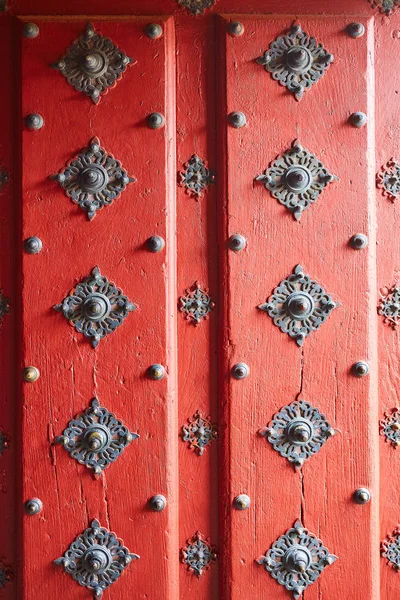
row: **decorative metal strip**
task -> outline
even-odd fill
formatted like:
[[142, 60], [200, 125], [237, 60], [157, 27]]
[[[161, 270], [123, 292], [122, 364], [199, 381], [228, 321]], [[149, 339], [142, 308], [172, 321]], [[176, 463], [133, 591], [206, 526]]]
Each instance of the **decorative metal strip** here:
[[379, 306], [378, 307], [378, 313], [384, 317], [384, 322], [389, 324], [394, 329], [396, 329], [400, 321], [400, 288], [397, 284], [389, 288], [384, 288], [380, 290], [381, 297]]
[[84, 33], [71, 46], [66, 53], [53, 67], [59, 70], [73, 88], [88, 95], [95, 103], [99, 102], [101, 95], [116, 85], [129, 64], [136, 62], [119, 49], [110, 39], [96, 33], [92, 24], [88, 23]]
[[306, 337], [318, 329], [327, 319], [330, 314], [337, 305], [323, 287], [304, 273], [301, 265], [296, 265], [293, 274], [282, 280], [267, 302], [257, 307], [268, 313], [273, 320], [274, 324], [291, 337], [295, 339], [298, 345], [302, 346]]
[[385, 436], [385, 441], [392, 444], [396, 448], [400, 446], [400, 409], [396, 407], [397, 408], [393, 408], [391, 412], [385, 412], [385, 418], [379, 421], [380, 429], [380, 434]]
[[197, 280], [191, 287], [185, 290], [186, 295], [179, 298], [179, 307], [180, 311], [186, 314], [186, 319], [190, 321], [196, 326], [200, 323], [202, 319], [206, 320], [213, 309], [215, 305], [212, 301], [208, 293], [209, 291], [207, 287], [203, 289]]
[[209, 570], [211, 565], [217, 558], [216, 548], [210, 544], [210, 539], [204, 537], [198, 530], [192, 538], [187, 540], [187, 545], [181, 549], [181, 561], [187, 565], [187, 570], [193, 573], [195, 576], [200, 577], [205, 571]]
[[392, 157], [381, 169], [377, 174], [376, 178], [378, 187], [382, 190], [383, 195], [387, 197], [394, 202], [400, 193], [400, 163]]
[[12, 580], [14, 576], [12, 571], [10, 567], [6, 566], [4, 563], [0, 562], [0, 589], [4, 588], [8, 582]]
[[139, 438], [138, 434], [132, 432], [112, 413], [105, 408], [101, 407], [97, 398], [93, 398], [90, 407], [70, 421], [62, 436], [56, 437], [56, 442], [62, 444], [72, 457], [80, 463], [93, 470], [94, 476], [99, 476], [112, 462], [116, 461], [125, 448], [134, 440]]
[[388, 535], [382, 543], [381, 546], [381, 556], [387, 559], [387, 564], [397, 571], [400, 571], [400, 524], [395, 529], [392, 534]]
[[295, 96], [296, 100], [301, 100], [304, 90], [311, 88], [324, 74], [334, 59], [333, 55], [326, 51], [324, 47], [302, 30], [300, 25], [296, 20], [287, 34], [279, 36], [270, 45], [269, 49], [255, 61], [259, 64], [263, 65], [266, 71], [271, 73], [272, 77], [285, 87]]
[[185, 188], [186, 193], [198, 200], [209, 185], [215, 183], [215, 173], [206, 166], [206, 163], [197, 155], [195, 154], [184, 164], [185, 170], [179, 172], [179, 185]]
[[258, 432], [269, 441], [275, 450], [298, 468], [300, 468], [308, 458], [319, 451], [328, 439], [336, 433], [334, 428], [330, 425], [325, 416], [316, 408], [303, 400], [299, 399], [280, 410], [266, 428], [263, 428]]
[[211, 418], [208, 416], [206, 417], [202, 415], [201, 411], [198, 410], [187, 422], [182, 428], [182, 439], [189, 444], [189, 447], [195, 451], [200, 456], [202, 455], [209, 444], [217, 438], [217, 427], [211, 423]]
[[202, 15], [205, 10], [212, 7], [216, 0], [177, 0], [179, 5], [180, 6], [187, 9], [189, 13], [195, 16]]
[[58, 181], [68, 197], [86, 212], [90, 220], [94, 218], [97, 211], [110, 204], [119, 197], [129, 183], [135, 182], [135, 178], [130, 177], [119, 161], [101, 147], [99, 139], [95, 137], [89, 143], [88, 147], [84, 148], [79, 154], [70, 160], [64, 168], [50, 178]]
[[1, 457], [5, 450], [9, 447], [10, 439], [8, 435], [6, 435], [4, 431], [0, 430], [0, 457]]
[[256, 561], [264, 566], [274, 579], [292, 593], [295, 599], [299, 599], [305, 590], [316, 581], [326, 567], [332, 564], [337, 560], [336, 556], [331, 554], [319, 539], [302, 525], [300, 521], [296, 521], [293, 527], [272, 544], [271, 548]]
[[379, 8], [380, 12], [384, 13], [388, 15], [392, 13], [396, 8], [400, 6], [400, 0], [369, 0], [370, 3], [373, 8]]
[[131, 561], [139, 559], [138, 555], [132, 553], [123, 545], [123, 541], [115, 536], [116, 534], [100, 526], [99, 521], [93, 520], [90, 527], [77, 537], [62, 557], [55, 560], [55, 564], [62, 566], [69, 575], [82, 586], [93, 592], [94, 598], [101, 598], [104, 591], [117, 580]]
[[2, 289], [0, 289], [0, 324], [2, 323], [4, 316], [8, 314], [10, 309], [10, 300], [4, 296], [4, 293]]
[[117, 327], [121, 325], [130, 312], [134, 311], [136, 307], [113, 282], [109, 281], [106, 277], [101, 275], [99, 268], [95, 266], [90, 276], [81, 281], [64, 299], [62, 304], [54, 305], [54, 309], [61, 313], [78, 331], [91, 340], [92, 345], [95, 349], [102, 338], [115, 331]]

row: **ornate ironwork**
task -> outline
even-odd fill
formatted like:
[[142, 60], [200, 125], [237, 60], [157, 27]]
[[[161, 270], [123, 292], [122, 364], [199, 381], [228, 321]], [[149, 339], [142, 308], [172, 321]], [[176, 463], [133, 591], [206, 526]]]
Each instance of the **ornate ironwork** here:
[[376, 178], [378, 188], [382, 189], [382, 193], [386, 196], [393, 201], [399, 196], [400, 192], [400, 164], [395, 158], [391, 158], [386, 165], [382, 166], [381, 170], [377, 174]]
[[266, 189], [270, 191], [271, 195], [292, 212], [296, 220], [300, 220], [303, 211], [316, 201], [326, 186], [331, 182], [339, 178], [331, 174], [323, 164], [311, 153], [302, 147], [299, 140], [293, 140], [292, 147], [276, 158], [264, 172], [263, 174], [256, 177], [256, 181], [261, 181]]
[[378, 313], [384, 317], [384, 322], [387, 323], [394, 329], [397, 327], [400, 321], [400, 287], [397, 285], [395, 285], [390, 288], [384, 288], [380, 291], [381, 295], [380, 303], [378, 307]]
[[217, 427], [211, 423], [211, 419], [209, 416], [205, 416], [198, 410], [193, 416], [189, 418], [186, 424], [182, 428], [182, 439], [189, 444], [189, 447], [193, 449], [200, 457], [204, 452], [206, 448], [211, 442], [217, 438]]
[[327, 319], [330, 314], [337, 305], [323, 287], [304, 273], [301, 265], [296, 265], [293, 274], [282, 280], [267, 302], [257, 307], [268, 313], [273, 320], [274, 324], [291, 337], [295, 339], [299, 346], [303, 345], [305, 338], [320, 327]]
[[203, 289], [197, 280], [191, 287], [185, 290], [186, 295], [179, 298], [179, 307], [180, 311], [186, 314], [186, 319], [194, 323], [196, 327], [202, 319], [207, 319], [209, 314], [213, 309], [215, 305], [212, 301], [208, 293], [208, 288]]
[[4, 317], [4, 316], [8, 314], [10, 309], [10, 300], [4, 296], [4, 293], [2, 289], [0, 289], [0, 325], [2, 321]]
[[6, 584], [12, 580], [13, 578], [13, 573], [10, 567], [6, 566], [4, 563], [0, 562], [0, 589], [4, 588]]
[[396, 407], [390, 412], [388, 411], [384, 413], [385, 418], [379, 421], [380, 429], [380, 434], [385, 436], [385, 441], [392, 444], [395, 448], [400, 447], [400, 409]]
[[320, 413], [318, 409], [301, 399], [295, 401], [278, 412], [268, 426], [268, 427], [260, 429], [259, 433], [267, 439], [272, 445], [275, 450], [298, 468], [302, 466], [306, 459], [318, 452], [328, 439], [334, 435], [335, 431], [326, 419], [325, 415]]
[[388, 15], [392, 13], [394, 10], [400, 6], [400, 0], [369, 0], [370, 3], [373, 8], [379, 8], [380, 12], [384, 13]]
[[400, 571], [400, 524], [395, 529], [392, 534], [388, 535], [382, 543], [381, 546], [381, 551], [382, 557], [387, 558], [387, 564], [391, 566], [395, 571]]
[[4, 452], [9, 446], [10, 440], [8, 436], [3, 432], [5, 431], [0, 430], [0, 458]]
[[333, 55], [326, 51], [323, 46], [301, 29], [300, 24], [295, 21], [287, 34], [279, 36], [270, 45], [269, 49], [255, 61], [264, 66], [265, 70], [271, 73], [272, 77], [294, 94], [296, 100], [301, 100], [304, 90], [308, 89], [320, 79], [334, 59]]
[[300, 521], [296, 521], [293, 527], [272, 544], [271, 548], [256, 561], [264, 566], [274, 579], [292, 593], [295, 599], [299, 599], [305, 590], [316, 581], [326, 567], [334, 563], [337, 559], [323, 544], [315, 535], [311, 533], [302, 525]]
[[53, 67], [59, 70], [73, 88], [78, 91], [87, 94], [96, 104], [100, 99], [101, 95], [116, 84], [126, 70], [128, 65], [135, 62], [123, 52], [108, 38], [96, 33], [92, 24], [88, 23], [84, 32], [69, 48], [66, 53]]
[[178, 4], [182, 7], [187, 9], [192, 15], [197, 16], [202, 14], [207, 9], [213, 6], [216, 0], [178, 0]]
[[62, 557], [55, 560], [55, 564], [62, 566], [66, 572], [76, 581], [93, 592], [95, 598], [101, 598], [104, 591], [118, 579], [124, 570], [132, 561], [141, 558], [136, 554], [131, 553], [123, 544], [122, 540], [116, 537], [116, 534], [100, 526], [99, 521], [93, 520], [90, 527], [77, 537]]
[[187, 540], [187, 545], [181, 549], [181, 561], [187, 565], [187, 570], [191, 572], [198, 577], [202, 575], [204, 571], [208, 570], [217, 557], [216, 548], [210, 544], [209, 538], [205, 538], [200, 532], [196, 532], [192, 538]]
[[179, 185], [185, 188], [186, 193], [194, 197], [198, 200], [209, 185], [215, 183], [215, 173], [206, 166], [206, 163], [197, 155], [195, 154], [184, 164], [185, 170], [179, 172]]
[[93, 347], [97, 347], [101, 339], [112, 332], [123, 323], [128, 314], [137, 308], [113, 282], [109, 281], [106, 277], [101, 275], [99, 268], [95, 267], [92, 271], [91, 275], [78, 284], [62, 302], [53, 308], [59, 312], [80, 332], [90, 339]]
[[103, 149], [98, 138], [93, 138], [87, 147], [82, 150], [79, 154], [69, 161], [65, 168], [51, 178], [58, 181], [68, 197], [76, 204], [86, 211], [89, 219], [93, 219], [97, 211], [110, 204], [119, 197], [129, 183], [135, 182], [135, 178], [130, 177], [126, 170], [122, 168], [121, 162]]

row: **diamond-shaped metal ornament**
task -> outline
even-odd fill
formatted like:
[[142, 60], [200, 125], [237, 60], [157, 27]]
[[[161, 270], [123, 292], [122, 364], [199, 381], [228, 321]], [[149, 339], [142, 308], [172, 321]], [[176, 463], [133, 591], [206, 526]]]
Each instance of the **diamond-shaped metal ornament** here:
[[140, 436], [136, 433], [130, 432], [128, 428], [117, 418], [105, 408], [101, 407], [97, 398], [92, 398], [91, 406], [71, 420], [61, 436], [56, 438], [56, 442], [62, 444], [72, 457], [80, 463], [93, 470], [94, 476], [99, 476], [111, 463], [115, 461], [129, 444]]
[[271, 195], [292, 212], [296, 220], [300, 220], [303, 211], [316, 201], [326, 186], [331, 182], [339, 178], [331, 174], [322, 162], [300, 144], [299, 140], [294, 140], [292, 147], [276, 158], [264, 172], [263, 174], [256, 177], [256, 181], [261, 181], [266, 189], [270, 191]]
[[209, 314], [213, 309], [215, 305], [208, 293], [208, 288], [202, 288], [197, 280], [191, 287], [185, 290], [186, 295], [179, 298], [179, 307], [181, 312], [185, 313], [186, 319], [192, 322], [196, 327], [203, 319], [205, 320], [208, 318]]
[[189, 13], [195, 16], [201, 15], [208, 8], [212, 7], [216, 0], [177, 0], [180, 6], [187, 9]]
[[384, 288], [381, 291], [381, 296], [378, 308], [378, 313], [384, 317], [384, 322], [388, 323], [393, 329], [396, 329], [400, 322], [400, 288], [397, 283], [390, 288]]
[[200, 456], [203, 454], [206, 448], [211, 442], [217, 438], [217, 430], [216, 426], [212, 424], [209, 416], [203, 416], [201, 412], [197, 411], [182, 428], [182, 439], [189, 444], [190, 447]]
[[256, 561], [264, 566], [274, 579], [292, 593], [295, 599], [299, 599], [305, 590], [316, 581], [326, 567], [332, 564], [337, 560], [336, 556], [331, 554], [319, 539], [302, 525], [300, 521], [296, 521], [293, 527], [275, 541], [267, 552]]
[[59, 70], [66, 79], [68, 83], [78, 91], [86, 94], [96, 103], [100, 100], [100, 96], [115, 85], [126, 69], [128, 65], [135, 62], [123, 52], [109, 39], [95, 32], [94, 26], [90, 22], [86, 27], [85, 31], [71, 46], [66, 53], [53, 67]]
[[395, 529], [392, 534], [388, 535], [382, 543], [381, 546], [381, 556], [387, 559], [387, 564], [391, 566], [395, 571], [400, 571], [400, 524]]
[[209, 185], [215, 183], [215, 173], [207, 167], [206, 163], [196, 154], [195, 154], [184, 164], [185, 170], [179, 172], [179, 185], [185, 188], [186, 193], [198, 200]]
[[400, 0], [369, 0], [370, 3], [373, 8], [379, 8], [380, 12], [381, 12], [388, 15], [392, 13], [394, 10], [400, 6]]
[[196, 532], [194, 536], [191, 539], [187, 540], [187, 545], [181, 549], [181, 561], [187, 565], [187, 570], [192, 572], [195, 576], [200, 577], [204, 572], [208, 570], [217, 557], [216, 548], [210, 544], [209, 538], [205, 538], [200, 532]]
[[296, 100], [301, 100], [304, 90], [311, 88], [324, 74], [335, 58], [323, 46], [301, 29], [300, 24], [295, 21], [287, 35], [281, 35], [272, 42], [269, 49], [257, 59], [257, 63], [264, 66], [265, 70], [271, 73], [272, 77], [294, 94]]
[[88, 528], [74, 540], [64, 555], [54, 561], [58, 565], [62, 566], [69, 575], [82, 586], [93, 592], [94, 598], [101, 598], [104, 591], [118, 579], [124, 570], [132, 561], [141, 558], [137, 555], [129, 552], [120, 539], [112, 532], [105, 528], [101, 527], [99, 521], [93, 520], [90, 527]]
[[385, 412], [385, 418], [379, 421], [380, 429], [380, 434], [384, 436], [386, 442], [391, 443], [393, 447], [397, 448], [400, 447], [400, 408], [396, 407], [391, 411]]
[[136, 307], [113, 282], [109, 281], [106, 277], [101, 275], [99, 268], [95, 267], [92, 271], [91, 275], [78, 284], [62, 302], [53, 308], [59, 312], [81, 333], [90, 339], [93, 347], [97, 347], [101, 339], [115, 330]]
[[89, 145], [67, 163], [66, 167], [59, 171], [59, 173], [50, 177], [58, 182], [68, 197], [76, 204], [86, 211], [89, 219], [93, 219], [98, 210], [111, 204], [126, 188], [129, 183], [135, 182], [135, 178], [130, 177], [126, 170], [122, 168], [121, 162], [102, 148], [98, 138], [93, 138], [89, 143]]
[[392, 157], [381, 169], [377, 174], [376, 178], [378, 187], [382, 190], [383, 195], [387, 196], [390, 200], [395, 201], [400, 193], [400, 163]]
[[318, 329], [327, 319], [330, 314], [337, 305], [323, 287], [304, 273], [301, 265], [297, 265], [292, 274], [282, 281], [265, 304], [259, 305], [258, 308], [268, 313], [273, 320], [274, 324], [291, 337], [295, 339], [298, 345], [302, 346], [306, 337]]

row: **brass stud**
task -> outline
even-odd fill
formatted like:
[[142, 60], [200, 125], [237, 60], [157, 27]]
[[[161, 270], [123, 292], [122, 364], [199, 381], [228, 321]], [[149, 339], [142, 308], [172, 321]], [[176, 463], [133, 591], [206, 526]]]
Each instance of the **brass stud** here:
[[27, 366], [23, 371], [23, 377], [26, 382], [31, 383], [35, 382], [39, 379], [40, 374], [39, 370], [36, 367], [32, 366]]
[[33, 23], [29, 22], [31, 23], [26, 23], [24, 26], [23, 33], [24, 37], [32, 39], [37, 37], [39, 34], [39, 28], [37, 24]]
[[149, 367], [148, 372], [150, 378], [154, 380], [162, 380], [165, 374], [165, 370], [164, 367], [160, 364], [154, 364]]

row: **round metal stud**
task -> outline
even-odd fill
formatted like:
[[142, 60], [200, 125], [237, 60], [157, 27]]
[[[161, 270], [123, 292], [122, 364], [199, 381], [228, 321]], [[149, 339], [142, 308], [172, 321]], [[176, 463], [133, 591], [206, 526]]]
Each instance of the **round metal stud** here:
[[295, 194], [299, 194], [306, 191], [310, 186], [312, 182], [312, 176], [310, 172], [306, 167], [297, 165], [288, 168], [284, 174], [284, 182], [287, 189]]
[[228, 33], [232, 36], [238, 37], [244, 34], [244, 27], [242, 23], [238, 21], [232, 21], [228, 23]]
[[26, 116], [25, 121], [26, 127], [30, 130], [38, 130], [42, 128], [44, 124], [44, 122], [43, 118], [40, 114], [34, 113], [33, 113]]
[[27, 253], [32, 255], [35, 254], [39, 253], [42, 249], [42, 241], [37, 237], [28, 237], [24, 242], [24, 248]]
[[161, 25], [155, 23], [151, 23], [146, 26], [146, 35], [151, 39], [156, 39], [162, 36], [163, 30], [161, 26]]
[[250, 370], [248, 365], [244, 363], [238, 363], [233, 366], [232, 370], [232, 374], [235, 379], [240, 380], [246, 378], [249, 374]]
[[251, 502], [251, 500], [249, 496], [245, 494], [241, 494], [236, 497], [235, 498], [233, 503], [235, 508], [242, 511], [247, 509], [250, 508]]
[[350, 244], [353, 249], [357, 249], [358, 250], [366, 248], [368, 244], [368, 237], [363, 234], [355, 234], [350, 240]]
[[163, 366], [159, 364], [154, 364], [149, 367], [148, 372], [150, 378], [154, 380], [162, 380], [165, 374], [165, 370]]
[[245, 126], [247, 121], [246, 122], [246, 117], [244, 113], [242, 112], [237, 111], [229, 114], [228, 119], [229, 119], [229, 123], [235, 128], [241, 128]]
[[35, 382], [39, 379], [40, 374], [39, 370], [36, 367], [32, 366], [27, 366], [23, 371], [23, 377], [26, 382], [31, 383]]
[[148, 115], [146, 119], [147, 124], [150, 129], [159, 129], [164, 126], [165, 122], [164, 116], [160, 113], [156, 112]]
[[363, 36], [365, 32], [365, 28], [363, 24], [356, 22], [352, 22], [354, 23], [350, 23], [347, 27], [346, 30], [349, 36], [355, 39]]
[[370, 491], [366, 488], [359, 488], [354, 492], [353, 496], [354, 502], [357, 504], [363, 505], [368, 503], [371, 499], [371, 495]]
[[359, 128], [363, 127], [367, 122], [367, 116], [365, 113], [358, 111], [359, 112], [352, 113], [349, 118], [349, 121], [354, 127]]
[[369, 367], [367, 363], [363, 361], [359, 361], [352, 366], [352, 373], [357, 377], [363, 377], [369, 374]]
[[159, 494], [150, 498], [149, 502], [151, 509], [155, 512], [160, 512], [164, 510], [167, 504], [167, 500], [166, 500], [165, 496]]
[[286, 552], [283, 558], [283, 561], [287, 570], [293, 573], [305, 573], [305, 572], [312, 562], [312, 557], [310, 552], [307, 547], [295, 544]]
[[24, 37], [32, 39], [32, 38], [36, 38], [39, 34], [39, 28], [37, 24], [29, 22], [24, 25], [23, 33]]
[[287, 299], [285, 303], [285, 307], [288, 314], [294, 319], [305, 319], [309, 317], [312, 313], [314, 309], [314, 302], [312, 296], [306, 292], [299, 292], [293, 292]]
[[245, 248], [247, 241], [245, 237], [240, 234], [233, 234], [229, 239], [229, 248], [233, 251], [237, 252], [242, 250]]
[[301, 46], [296, 46], [287, 51], [286, 56], [285, 54], [286, 65], [292, 72], [299, 73], [306, 72], [313, 60], [313, 58], [308, 48]]
[[147, 241], [146, 243], [147, 247], [150, 252], [155, 253], [159, 252], [164, 248], [165, 244], [165, 243], [164, 239], [160, 236], [154, 235], [156, 236], [151, 236]]
[[38, 514], [42, 511], [43, 507], [43, 504], [41, 500], [37, 498], [32, 498], [34, 499], [30, 499], [25, 502], [25, 510], [27, 514], [32, 516]]

